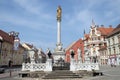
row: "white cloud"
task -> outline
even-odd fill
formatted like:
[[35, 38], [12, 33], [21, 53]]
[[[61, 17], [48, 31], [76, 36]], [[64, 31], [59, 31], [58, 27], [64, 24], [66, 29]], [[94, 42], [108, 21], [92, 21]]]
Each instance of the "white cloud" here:
[[45, 24], [39, 23], [39, 22], [34, 20], [30, 20], [20, 16], [21, 17], [14, 15], [16, 14], [13, 15], [9, 13], [9, 15], [8, 15], [4, 13], [5, 14], [1, 14], [0, 19], [1, 17], [2, 21], [5, 21], [14, 25], [16, 25], [17, 28], [17, 24], [18, 25], [22, 27], [26, 27], [34, 29], [43, 28], [48, 27], [50, 26], [45, 26]]
[[[51, 14], [46, 13], [42, 10], [45, 8], [45, 4], [43, 4], [37, 1], [40, 1], [38, 0], [13, 0], [16, 4], [16, 6], [17, 4], [16, 9], [19, 7], [21, 7], [25, 9], [21, 10], [21, 13], [17, 13], [17, 10], [13, 12], [7, 12], [7, 10], [1, 11], [1, 15], [0, 16], [1, 20], [5, 22], [10, 23], [16, 26], [18, 25], [22, 27], [25, 27], [34, 29], [38, 30], [43, 31], [43, 28], [46, 29], [50, 29], [48, 28], [54, 29], [54, 27], [52, 27], [49, 25], [53, 23], [49, 22], [53, 20], [51, 19], [53, 19]], [[24, 12], [25, 12], [27, 11], [27, 12], [25, 15]], [[44, 32], [45, 31], [47, 30], [44, 30]]]
[[37, 4], [36, 0], [34, 0], [34, 3], [33, 0], [14, 0], [18, 5], [27, 11], [35, 14], [40, 14], [41, 9], [42, 11], [42, 6], [38, 5], [40, 6], [37, 6], [36, 2]]
[[52, 18], [50, 14], [45, 13], [44, 10], [47, 6], [47, 5], [43, 3], [38, 0], [14, 0], [16, 3], [17, 4], [22, 8], [23, 8], [25, 12], [26, 10], [29, 14], [31, 14], [29, 13], [34, 14], [43, 19], [51, 19]]

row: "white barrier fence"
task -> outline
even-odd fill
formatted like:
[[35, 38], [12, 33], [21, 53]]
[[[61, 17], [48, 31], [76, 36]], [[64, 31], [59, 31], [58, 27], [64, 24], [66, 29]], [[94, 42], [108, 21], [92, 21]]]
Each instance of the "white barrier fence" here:
[[52, 60], [50, 59], [48, 59], [46, 63], [23, 63], [22, 66], [22, 71], [52, 71]]
[[95, 70], [99, 70], [99, 64], [97, 63], [79, 63], [74, 61], [76, 60], [72, 59], [70, 65], [70, 71], [74, 71], [85, 70], [90, 71]]

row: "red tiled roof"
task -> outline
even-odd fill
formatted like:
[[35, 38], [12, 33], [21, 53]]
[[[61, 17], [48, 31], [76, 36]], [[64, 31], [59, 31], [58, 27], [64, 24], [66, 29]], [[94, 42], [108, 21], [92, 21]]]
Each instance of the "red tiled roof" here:
[[120, 33], [120, 24], [110, 33], [109, 33], [107, 37], [109, 37], [117, 33]]
[[110, 27], [109, 28], [103, 27], [98, 27], [98, 30], [102, 33], [100, 34], [106, 36], [111, 32], [112, 32], [114, 28]]
[[8, 41], [6, 42], [13, 43], [14, 41], [14, 37], [13, 36], [9, 36], [9, 34], [1, 30], [0, 31], [0, 35], [3, 39], [3, 41]]
[[[72, 56], [70, 55], [70, 51], [71, 47], [75, 52], [75, 54], [77, 54], [77, 50], [79, 47], [82, 52], [82, 57], [84, 53], [84, 43], [82, 39], [77, 40], [70, 48], [69, 46], [69, 49], [67, 49], [66, 54], [67, 55]], [[66, 59], [67, 62], [71, 61], [70, 60], [70, 57]], [[76, 60], [78, 59], [76, 58], [75, 58]]]

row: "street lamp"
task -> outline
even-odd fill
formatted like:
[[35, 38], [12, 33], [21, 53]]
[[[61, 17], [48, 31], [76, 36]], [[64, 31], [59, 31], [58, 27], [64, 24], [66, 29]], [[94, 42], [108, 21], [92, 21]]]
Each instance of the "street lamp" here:
[[19, 32], [12, 31], [8, 33], [9, 35], [9, 36], [13, 37], [13, 42], [14, 40], [12, 51], [12, 59], [13, 61], [13, 56], [14, 50], [18, 50], [19, 44], [20, 41], [18, 36], [19, 34]]
[[19, 33], [19, 32], [12, 31], [8, 33], [10, 34], [9, 35], [14, 37], [18, 37]]

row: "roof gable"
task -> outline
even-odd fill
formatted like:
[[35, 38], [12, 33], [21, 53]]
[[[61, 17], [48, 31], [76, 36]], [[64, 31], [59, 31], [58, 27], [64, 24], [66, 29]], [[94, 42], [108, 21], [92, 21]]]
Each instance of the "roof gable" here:
[[120, 24], [110, 33], [109, 33], [107, 37], [109, 37], [117, 33], [120, 33]]
[[6, 42], [13, 43], [14, 41], [14, 37], [13, 36], [9, 36], [9, 34], [1, 30], [0, 31], [0, 35], [3, 39], [3, 41], [8, 41]]

